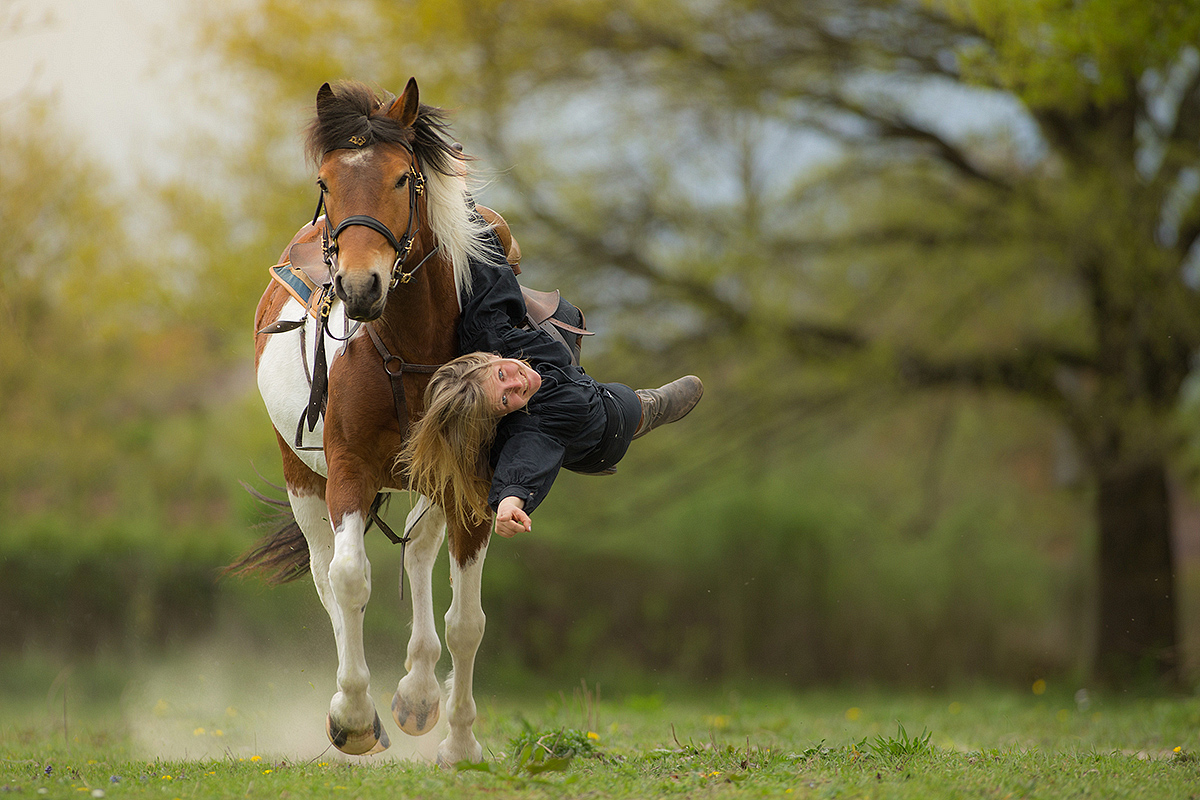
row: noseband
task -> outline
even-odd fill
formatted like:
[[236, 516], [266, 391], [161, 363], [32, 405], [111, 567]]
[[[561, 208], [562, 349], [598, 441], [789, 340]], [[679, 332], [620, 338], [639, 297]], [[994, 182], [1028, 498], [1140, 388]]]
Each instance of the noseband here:
[[[331, 229], [331, 223], [327, 213], [322, 232], [322, 245], [323, 259], [330, 272], [331, 281], [335, 270], [335, 261], [338, 251], [337, 239], [343, 231], [352, 226], [368, 227], [382, 235], [397, 255], [392, 267], [389, 291], [399, 284], [411, 281], [419, 268], [438, 250], [437, 246], [420, 262], [408, 272], [404, 272], [403, 265], [410, 253], [416, 237], [420, 231], [418, 201], [425, 188], [425, 179], [417, 169], [417, 160], [411, 147], [406, 146], [412, 158], [408, 174], [410, 207], [407, 229], [403, 237], [398, 239], [389, 227], [375, 217], [361, 214], [348, 216]], [[327, 210], [325, 199], [326, 190], [322, 187], [313, 219], [314, 226], [320, 217], [322, 210]]]

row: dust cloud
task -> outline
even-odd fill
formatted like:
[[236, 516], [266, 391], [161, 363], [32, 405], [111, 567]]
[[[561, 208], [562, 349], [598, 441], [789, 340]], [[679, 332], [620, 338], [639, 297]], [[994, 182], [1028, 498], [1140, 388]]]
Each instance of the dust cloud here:
[[307, 665], [290, 658], [257, 662], [215, 647], [199, 647], [146, 671], [142, 676], [130, 683], [122, 698], [122, 713], [139, 756], [165, 759], [260, 758], [268, 760], [369, 763], [393, 760], [435, 761], [438, 743], [446, 736], [447, 724], [444, 716], [430, 733], [418, 738], [405, 735], [391, 719], [390, 704], [396, 683], [403, 674], [403, 665], [373, 665], [371, 693], [392, 745], [386, 752], [370, 757], [349, 757], [330, 746], [324, 729], [328, 705], [335, 690], [336, 664]]

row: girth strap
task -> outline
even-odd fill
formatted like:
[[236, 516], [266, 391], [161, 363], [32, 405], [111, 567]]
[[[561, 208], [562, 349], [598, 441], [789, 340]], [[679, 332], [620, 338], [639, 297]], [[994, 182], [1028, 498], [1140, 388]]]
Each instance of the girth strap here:
[[404, 600], [405, 590], [405, 566], [406, 546], [411, 540], [411, 536], [406, 533], [403, 537], [399, 536], [386, 524], [378, 513], [378, 509], [381, 503], [382, 495], [377, 495], [376, 500], [370, 508], [368, 514], [370, 521], [377, 525], [381, 531], [392, 543], [401, 545], [401, 552], [399, 586], [400, 599]]

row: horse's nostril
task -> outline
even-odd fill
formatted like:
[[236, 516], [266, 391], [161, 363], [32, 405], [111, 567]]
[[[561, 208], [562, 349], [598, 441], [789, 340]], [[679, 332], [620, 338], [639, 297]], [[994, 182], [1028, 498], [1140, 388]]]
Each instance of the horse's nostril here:
[[334, 276], [334, 288], [336, 296], [344, 301], [347, 299], [343, 285], [342, 276], [339, 274]]

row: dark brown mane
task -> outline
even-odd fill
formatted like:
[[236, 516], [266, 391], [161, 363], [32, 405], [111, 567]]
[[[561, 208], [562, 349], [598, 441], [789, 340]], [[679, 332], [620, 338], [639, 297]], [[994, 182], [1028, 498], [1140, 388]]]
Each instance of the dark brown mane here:
[[332, 87], [338, 102], [329, 106], [320, 116], [315, 116], [308, 127], [305, 148], [310, 159], [319, 164], [327, 152], [341, 146], [353, 136], [366, 138], [366, 146], [385, 143], [400, 144], [412, 148], [423, 169], [431, 169], [446, 175], [456, 175], [455, 162], [468, 158], [454, 148], [446, 112], [441, 108], [420, 104], [417, 120], [411, 128], [404, 128], [384, 114], [396, 97], [385, 90], [381, 96], [365, 84], [355, 81], [341, 81]]

